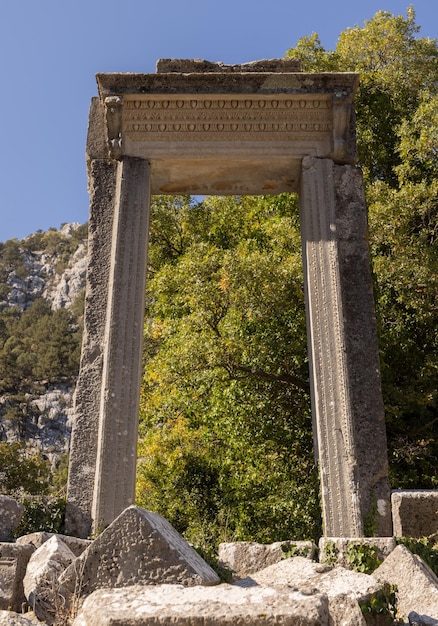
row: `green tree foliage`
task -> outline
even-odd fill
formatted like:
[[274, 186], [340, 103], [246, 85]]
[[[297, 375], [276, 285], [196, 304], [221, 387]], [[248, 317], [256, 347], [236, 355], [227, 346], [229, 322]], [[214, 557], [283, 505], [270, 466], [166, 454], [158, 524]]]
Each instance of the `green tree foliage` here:
[[29, 454], [24, 445], [18, 442], [14, 443], [0, 442], [0, 493], [14, 495], [47, 493], [49, 487], [50, 467], [49, 463], [39, 455], [35, 454]]
[[2, 374], [0, 381], [0, 392], [16, 393], [23, 390], [31, 390], [37, 381], [53, 382], [73, 379], [77, 375], [80, 350], [80, 331], [72, 314], [66, 308], [52, 311], [49, 304], [40, 297], [22, 314], [6, 309], [0, 313], [0, 336], [4, 337], [0, 345], [0, 370]]
[[4, 243], [0, 241], [0, 301], [6, 298], [10, 290], [7, 284], [7, 280], [10, 273], [14, 271], [17, 277], [23, 278], [26, 275], [27, 271], [23, 261], [18, 240], [16, 239], [11, 239]]
[[138, 501], [163, 513], [196, 544], [204, 544], [222, 537], [268, 541], [296, 536], [317, 536], [320, 531], [316, 475], [313, 460], [300, 244], [296, 199], [293, 195], [268, 198], [211, 198], [196, 206], [181, 198], [174, 204], [163, 198], [158, 198], [153, 210], [146, 336], [147, 357], [142, 400], [142, 434], [138, 486]]
[[374, 184], [369, 192], [370, 238], [376, 289], [375, 293], [380, 335], [382, 381], [391, 458], [392, 481], [393, 487], [415, 488], [437, 487], [438, 483], [436, 471], [438, 455], [437, 429], [438, 331], [437, 295], [438, 291], [437, 218], [438, 181], [431, 183], [404, 184], [397, 190], [391, 189], [384, 183]]
[[300, 58], [306, 71], [348, 71], [360, 73], [361, 83], [356, 99], [359, 162], [363, 167], [366, 180], [382, 179], [392, 186], [397, 186], [397, 176], [394, 169], [401, 163], [398, 132], [403, 121], [411, 119], [423, 97], [424, 93], [436, 94], [438, 69], [438, 50], [436, 41], [416, 36], [421, 28], [415, 24], [415, 11], [410, 7], [405, 18], [381, 10], [362, 27], [356, 26], [341, 33], [335, 51], [325, 51], [316, 34], [299, 40], [296, 46], [288, 50], [287, 56]]
[[400, 139], [399, 150], [401, 161], [396, 171], [400, 185], [408, 183], [423, 183], [434, 184], [438, 177], [438, 93], [432, 94], [428, 91], [423, 91], [418, 107], [410, 118], [405, 118], [399, 128], [398, 134]]
[[20, 501], [24, 507], [24, 513], [19, 525], [15, 531], [15, 536], [18, 537], [32, 532], [41, 531], [60, 533], [64, 531], [65, 500], [64, 485], [61, 481], [64, 473], [65, 459], [61, 460], [60, 467], [52, 473], [49, 461], [42, 454], [28, 451], [24, 443], [14, 442], [0, 442], [0, 493], [10, 495]]

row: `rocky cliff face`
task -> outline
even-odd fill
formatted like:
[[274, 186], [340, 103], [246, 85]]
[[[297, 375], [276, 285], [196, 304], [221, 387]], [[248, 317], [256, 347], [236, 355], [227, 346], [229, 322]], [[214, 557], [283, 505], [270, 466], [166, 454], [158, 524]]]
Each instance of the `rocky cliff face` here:
[[[78, 244], [71, 256], [65, 268], [59, 271], [59, 253], [55, 252], [51, 254], [43, 250], [30, 250], [20, 247], [22, 266], [9, 272], [6, 282], [10, 289], [6, 298], [0, 304], [0, 309], [7, 307], [15, 307], [23, 311], [29, 308], [40, 295], [50, 302], [53, 309], [70, 307], [85, 285], [87, 247], [85, 242]], [[78, 223], [64, 225], [58, 232], [62, 237], [69, 238], [81, 227]], [[23, 277], [23, 265], [26, 269], [26, 273]]]
[[[80, 299], [85, 287], [87, 256], [86, 227], [75, 224], [65, 224], [59, 231], [49, 231], [52, 246], [47, 249], [32, 249], [33, 240], [40, 245], [46, 243], [45, 238], [46, 233], [38, 237], [32, 236], [14, 244], [15, 263], [10, 263], [3, 268], [4, 281], [2, 287], [3, 296], [0, 300], [0, 313], [5, 314], [5, 310], [22, 314], [30, 309], [38, 297], [45, 299], [53, 311], [64, 308], [68, 309]], [[71, 428], [74, 381], [70, 380], [38, 381], [30, 392], [21, 389], [7, 390], [0, 397], [0, 441], [24, 441], [27, 447], [33, 451], [43, 453], [54, 465], [68, 450]], [[20, 411], [25, 418], [20, 420]], [[3, 341], [0, 336], [0, 348]], [[57, 240], [54, 247], [53, 240]]]

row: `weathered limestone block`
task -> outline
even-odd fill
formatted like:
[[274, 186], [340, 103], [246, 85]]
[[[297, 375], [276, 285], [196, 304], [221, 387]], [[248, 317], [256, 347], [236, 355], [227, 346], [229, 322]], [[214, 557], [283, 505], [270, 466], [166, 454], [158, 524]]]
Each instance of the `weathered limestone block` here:
[[355, 549], [358, 545], [375, 551], [375, 555], [377, 560], [382, 562], [396, 547], [396, 540], [392, 537], [342, 538], [322, 537], [319, 542], [319, 559], [322, 563], [326, 562], [332, 564], [336, 563], [347, 569], [352, 569]]
[[[17, 538], [16, 543], [21, 545], [32, 544], [37, 549], [41, 547], [46, 542], [56, 534], [44, 531], [40, 531], [21, 536], [22, 537]], [[82, 539], [60, 534], [55, 535], [69, 548], [77, 558], [92, 542], [91, 540]]]
[[13, 540], [13, 533], [20, 522], [24, 511], [24, 506], [11, 497], [6, 495], [0, 495], [0, 542], [7, 542]]
[[45, 531], [40, 531], [38, 532], [34, 532], [17, 538], [16, 541], [17, 544], [22, 545], [32, 544], [36, 549], [40, 548], [43, 544], [51, 538], [55, 534]]
[[292, 557], [270, 566], [236, 583], [237, 586], [248, 587], [256, 585], [265, 586], [282, 587], [286, 585], [300, 589], [317, 589], [331, 598], [343, 595], [361, 602], [368, 602], [375, 595], [381, 591], [382, 585], [378, 583], [376, 579], [371, 576], [342, 568], [316, 563], [302, 557]]
[[236, 585], [246, 587], [257, 585], [271, 586], [284, 585], [295, 586], [299, 588], [310, 588], [315, 587], [329, 595], [346, 594], [353, 598], [368, 599], [375, 593], [379, 591], [380, 587], [376, 580], [369, 575], [347, 570], [341, 567], [333, 567], [329, 565], [314, 562], [302, 557], [293, 557], [279, 562], [253, 574], [249, 577], [237, 582]]
[[136, 586], [113, 590], [103, 589], [96, 591], [88, 597], [74, 622], [74, 626], [107, 626], [115, 624], [119, 626], [143, 626], [161, 624], [171, 624], [175, 626], [217, 626], [221, 625], [258, 626], [325, 626], [329, 625], [328, 605], [326, 596], [311, 594], [307, 595], [295, 590], [281, 591], [268, 588], [256, 588], [245, 589], [229, 585], [189, 588], [174, 584], [151, 587], [140, 587]]
[[242, 578], [267, 567], [291, 555], [302, 556], [312, 559], [316, 552], [316, 547], [314, 543], [310, 541], [289, 541], [277, 542], [267, 545], [254, 542], [237, 542], [221, 543], [219, 546], [219, 565], [232, 571], [235, 578]]
[[32, 618], [24, 615], [21, 615], [15, 612], [3, 610], [0, 610], [0, 626], [36, 626], [39, 622]]
[[[330, 625], [337, 626], [366, 626], [367, 624], [358, 602], [354, 599], [345, 594], [341, 594], [337, 596], [328, 598], [329, 602]], [[392, 623], [387, 625], [380, 621], [379, 621], [372, 625], [375, 626], [392, 626]]]
[[432, 571], [420, 557], [411, 553], [404, 545], [398, 545], [384, 562], [373, 574], [375, 579], [387, 582], [392, 585], [396, 585], [398, 589], [398, 609], [401, 617], [405, 617], [414, 611], [419, 615], [438, 620], [438, 579]]
[[22, 603], [26, 601], [23, 588], [23, 580], [28, 562], [35, 549], [32, 545], [20, 545], [9, 543], [0, 543], [0, 610], [4, 610], [21, 611]]
[[60, 582], [66, 590], [72, 593], [80, 587], [80, 596], [85, 596], [100, 588], [115, 588], [138, 584], [143, 585], [153, 585], [163, 583], [181, 583], [187, 586], [200, 585], [216, 585], [219, 581], [218, 576], [200, 556], [162, 516], [132, 505], [122, 513], [83, 553], [76, 561], [69, 566], [60, 578]]
[[410, 537], [419, 538], [427, 536], [438, 536], [438, 490], [401, 490], [392, 492], [391, 497], [394, 533], [395, 537]]
[[55, 620], [58, 611], [65, 604], [61, 595], [58, 580], [60, 574], [75, 558], [73, 552], [60, 540], [58, 536], [54, 535], [33, 553], [29, 561], [23, 582], [25, 594], [29, 604], [33, 609], [37, 618], [51, 625]]

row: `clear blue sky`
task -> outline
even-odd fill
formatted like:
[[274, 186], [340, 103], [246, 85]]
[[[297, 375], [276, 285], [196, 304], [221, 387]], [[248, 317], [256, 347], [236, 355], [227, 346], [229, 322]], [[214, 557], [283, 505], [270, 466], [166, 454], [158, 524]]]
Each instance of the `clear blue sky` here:
[[[82, 223], [88, 219], [88, 201], [84, 151], [89, 101], [96, 94], [95, 73], [100, 72], [155, 72], [155, 61], [160, 58], [200, 58], [227, 63], [239, 63], [266, 58], [281, 57], [301, 37], [317, 31], [325, 48], [333, 49], [340, 33], [347, 27], [362, 24], [380, 10], [405, 15], [410, 0], [272, 0], [268, 3], [252, 0], [75, 0], [0, 0], [0, 55], [1, 73], [0, 118], [2, 145], [0, 152], [0, 242], [15, 237], [19, 239], [37, 230], [74, 221]], [[412, 0], [422, 36], [438, 37], [438, 0]]]

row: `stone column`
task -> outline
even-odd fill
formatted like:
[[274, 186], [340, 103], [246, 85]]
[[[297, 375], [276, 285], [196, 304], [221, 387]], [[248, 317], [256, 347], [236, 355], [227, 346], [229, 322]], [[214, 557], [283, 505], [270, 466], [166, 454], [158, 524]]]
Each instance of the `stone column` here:
[[90, 198], [90, 210], [88, 228], [88, 252], [87, 281], [85, 299], [84, 324], [80, 369], [75, 392], [74, 420], [71, 438], [65, 526], [66, 533], [85, 538], [90, 535], [92, 526], [91, 513], [96, 465], [99, 408], [100, 404], [100, 391], [102, 382], [103, 348], [109, 285], [109, 277], [114, 210], [114, 202], [118, 165], [117, 161], [105, 159], [95, 159], [90, 162], [88, 174]]
[[94, 530], [108, 525], [128, 506], [134, 502], [137, 447], [139, 398], [141, 377], [146, 270], [150, 204], [150, 164], [145, 160], [125, 157], [120, 163], [117, 176], [107, 311], [103, 350], [102, 386], [100, 396], [99, 427], [92, 513]]
[[392, 534], [390, 510], [386, 435], [380, 381], [377, 339], [367, 234], [366, 210], [361, 172], [351, 165], [335, 165], [332, 160], [307, 157], [303, 161], [300, 199], [310, 367], [314, 429], [321, 482], [324, 534], [330, 537], [388, 536]]
[[125, 157], [122, 161], [103, 159], [92, 159], [89, 168], [90, 195], [89, 250], [83, 345], [79, 377], [76, 389], [75, 420], [72, 436], [67, 499], [66, 528], [67, 532], [83, 537], [107, 525], [134, 500], [135, 476], [137, 449], [138, 411], [141, 371], [145, 284], [150, 201], [150, 166], [146, 160]]

